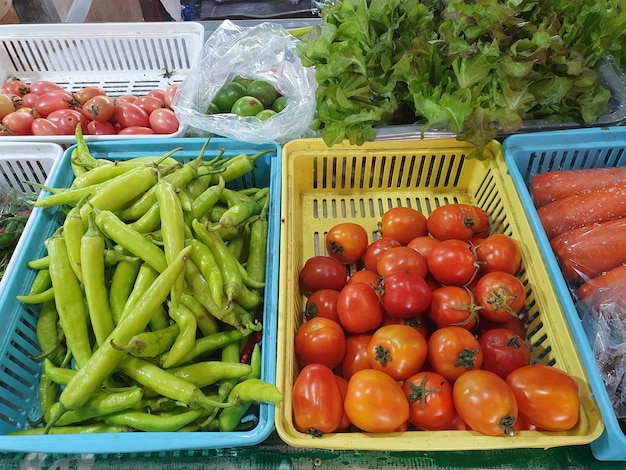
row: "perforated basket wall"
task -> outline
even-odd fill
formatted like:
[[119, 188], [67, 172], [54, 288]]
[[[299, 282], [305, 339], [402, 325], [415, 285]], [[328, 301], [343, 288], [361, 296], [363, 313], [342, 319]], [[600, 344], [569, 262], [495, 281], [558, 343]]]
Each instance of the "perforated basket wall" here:
[[[182, 82], [189, 72], [204, 42], [204, 28], [200, 23], [190, 22], [148, 23], [95, 23], [39, 24], [35, 27], [27, 24], [13, 25], [3, 25], [0, 31], [0, 80], [4, 83], [8, 78], [16, 77], [28, 83], [38, 80], [53, 81], [69, 91], [76, 91], [85, 86], [98, 86], [114, 97], [126, 94], [145, 95], [154, 88], [164, 88], [169, 84]], [[73, 136], [11, 136], [10, 140], [47, 141], [53, 140], [59, 143], [74, 143]], [[138, 138], [136, 136], [107, 136], [105, 140]], [[182, 130], [174, 134], [149, 136], [152, 138], [180, 136]], [[87, 136], [87, 140], [104, 140], [99, 136]]]
[[[473, 148], [453, 139], [415, 140], [366, 143], [362, 146], [336, 145], [329, 149], [320, 139], [290, 141], [283, 149], [283, 182], [278, 337], [277, 384], [287, 399], [276, 408], [276, 429], [283, 440], [292, 446], [337, 449], [375, 449], [399, 451], [418, 450], [461, 450], [533, 447], [542, 448], [589, 443], [601, 434], [603, 425], [578, 353], [521, 203], [506, 169], [499, 145], [495, 141], [487, 150], [484, 160], [470, 157]], [[488, 212], [492, 222], [491, 233], [506, 233], [519, 242], [523, 257], [521, 278], [526, 288], [525, 321], [532, 362], [551, 365], [566, 371], [574, 377], [580, 387], [581, 405], [579, 425], [567, 432], [520, 431], [515, 437], [489, 437], [474, 431], [413, 431], [385, 434], [335, 433], [316, 438], [296, 430], [292, 420], [292, 386], [299, 370], [293, 348], [294, 336], [301, 321], [305, 300], [298, 288], [298, 272], [308, 257], [324, 253], [324, 235], [331, 227], [339, 222], [352, 221], [363, 225], [373, 241], [378, 221], [387, 209], [397, 206], [409, 206], [428, 214], [437, 206], [456, 202], [477, 204]]]
[[550, 281], [554, 286], [564, 309], [565, 314], [589, 378], [594, 395], [603, 417], [605, 429], [600, 438], [590, 444], [595, 457], [600, 460], [626, 460], [626, 435], [620, 426], [604, 382], [596, 364], [594, 353], [579, 317], [570, 289], [562, 274], [558, 263], [538, 216], [530, 194], [530, 183], [533, 177], [539, 173], [564, 169], [581, 169], [590, 168], [621, 167], [626, 165], [626, 127], [598, 128], [573, 131], [544, 132], [525, 137], [513, 136], [506, 139], [503, 144], [503, 150], [510, 173], [523, 204], [550, 275]]

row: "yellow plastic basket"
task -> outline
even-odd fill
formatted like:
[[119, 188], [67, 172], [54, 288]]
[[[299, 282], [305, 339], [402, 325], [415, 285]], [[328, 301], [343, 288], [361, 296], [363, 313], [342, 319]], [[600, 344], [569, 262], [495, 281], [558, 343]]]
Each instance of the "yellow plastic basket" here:
[[[335, 449], [417, 451], [523, 448], [546, 448], [590, 443], [603, 432], [603, 423], [596, 403], [593, 399], [581, 360], [517, 192], [509, 175], [498, 143], [494, 141], [486, 150], [485, 159], [471, 158], [472, 146], [452, 139], [388, 141], [367, 143], [362, 146], [336, 145], [330, 148], [319, 139], [303, 139], [288, 142], [283, 148], [283, 165], [277, 366], [277, 386], [285, 393], [285, 400], [276, 408], [275, 421], [278, 434], [290, 446]], [[427, 215], [437, 206], [455, 202], [478, 204], [488, 212], [492, 220], [492, 233], [507, 233], [519, 242], [524, 259], [521, 276], [527, 291], [526, 313], [527, 341], [531, 349], [533, 363], [552, 365], [572, 375], [578, 383], [581, 398], [580, 423], [568, 432], [522, 431], [512, 437], [490, 437], [474, 431], [408, 431], [403, 433], [373, 434], [353, 432], [328, 434], [318, 438], [296, 431], [292, 419], [292, 386], [299, 370], [293, 348], [294, 337], [301, 320], [306, 299], [298, 290], [298, 271], [309, 257], [324, 253], [324, 235], [334, 225], [345, 220], [363, 224], [373, 241], [377, 224], [385, 210], [397, 206], [412, 206]]]

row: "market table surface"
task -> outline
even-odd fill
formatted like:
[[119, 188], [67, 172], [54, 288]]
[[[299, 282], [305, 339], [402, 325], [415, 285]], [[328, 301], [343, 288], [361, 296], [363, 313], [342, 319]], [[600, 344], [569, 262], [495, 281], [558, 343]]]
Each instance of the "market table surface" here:
[[167, 452], [159, 453], [88, 455], [57, 455], [14, 453], [0, 453], [0, 468], [4, 470], [20, 469], [25, 470], [82, 470], [129, 469], [138, 470], [147, 469], [184, 470], [207, 469], [278, 469], [282, 470], [319, 469], [370, 469], [384, 470], [405, 468], [418, 469], [574, 469], [624, 469], [624, 462], [599, 462], [593, 456], [588, 445], [547, 449], [520, 449], [510, 450], [435, 452], [397, 452], [337, 451], [287, 447], [274, 432], [266, 441], [256, 446], [222, 449]]

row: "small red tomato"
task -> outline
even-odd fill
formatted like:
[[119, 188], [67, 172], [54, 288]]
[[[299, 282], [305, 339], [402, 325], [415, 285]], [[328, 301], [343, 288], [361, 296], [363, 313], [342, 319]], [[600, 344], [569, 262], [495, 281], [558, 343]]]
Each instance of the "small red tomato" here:
[[154, 110], [149, 116], [149, 123], [151, 128], [158, 134], [173, 134], [177, 132], [179, 128], [179, 122], [173, 110], [165, 108], [160, 108]]
[[339, 291], [331, 289], [321, 289], [311, 294], [308, 298], [305, 306], [304, 315], [304, 320], [306, 321], [318, 316], [328, 318], [337, 322], [339, 322], [337, 311], [337, 300], [339, 296]]
[[478, 369], [482, 366], [483, 354], [478, 341], [469, 330], [456, 326], [447, 326], [435, 330], [430, 336], [427, 342], [428, 346], [428, 359], [435, 372], [439, 373], [452, 383], [462, 374], [470, 370]]
[[431, 303], [432, 293], [430, 286], [421, 275], [411, 271], [395, 271], [383, 278], [380, 284], [381, 291], [380, 300], [384, 310], [387, 314], [393, 317], [404, 318], [409, 318], [417, 316], [425, 312]]
[[377, 263], [381, 255], [390, 248], [403, 246], [398, 241], [388, 237], [383, 237], [375, 240], [369, 244], [363, 257], [364, 268], [377, 273]]
[[473, 280], [478, 271], [478, 264], [470, 244], [465, 241], [457, 239], [446, 239], [433, 247], [426, 258], [428, 271], [435, 280], [445, 285], [465, 286]]
[[329, 229], [325, 237], [325, 245], [328, 255], [342, 264], [351, 264], [356, 262], [362, 258], [368, 246], [368, 238], [366, 230], [359, 224], [348, 222], [344, 222], [335, 225]]
[[395, 207], [385, 211], [381, 219], [380, 228], [383, 237], [389, 237], [398, 241], [402, 245], [407, 245], [414, 237], [422, 236], [427, 234], [426, 221], [426, 216], [419, 211], [409, 207]]
[[346, 348], [345, 341], [345, 335], [341, 325], [334, 321], [323, 317], [316, 317], [303, 323], [299, 326], [295, 336], [294, 343], [296, 357], [301, 366], [316, 363], [322, 364], [332, 369], [341, 363], [344, 357]]
[[396, 325], [388, 325], [379, 327], [373, 334], [368, 345], [368, 357], [372, 368], [386, 373], [396, 380], [404, 380], [418, 372], [424, 364], [427, 354], [427, 343], [423, 335], [418, 330], [406, 325], [398, 324]]
[[424, 236], [420, 236], [413, 239], [405, 246], [414, 249], [419, 252], [422, 256], [426, 257], [433, 247], [441, 242], [439, 240], [427, 235]]
[[494, 271], [504, 271], [516, 276], [520, 269], [522, 257], [520, 248], [516, 240], [505, 234], [493, 234], [476, 244], [475, 249], [476, 256], [480, 263], [480, 270], [482, 274]]
[[368, 347], [373, 333], [364, 333], [362, 334], [348, 334], [346, 338], [346, 349], [341, 368], [342, 374], [348, 380], [359, 370], [372, 368], [368, 357]]
[[506, 329], [500, 328], [495, 328], [485, 332], [478, 338], [481, 349], [483, 353], [483, 359], [482, 368], [495, 373], [504, 379], [514, 370], [530, 364], [530, 350], [523, 338]]
[[422, 371], [406, 379], [402, 386], [410, 405], [410, 413], [409, 420], [417, 429], [434, 431], [439, 430], [449, 429], [454, 419], [457, 415], [453, 400], [452, 387], [449, 381], [441, 375], [430, 371]]
[[376, 268], [379, 275], [385, 277], [396, 271], [410, 271], [425, 278], [428, 272], [426, 259], [417, 251], [405, 246], [401, 246], [388, 249], [379, 257]]
[[432, 298], [428, 310], [428, 317], [437, 327], [452, 326], [458, 326], [470, 330], [475, 326], [479, 317], [479, 307], [475, 304], [471, 294], [467, 289], [457, 286], [443, 286], [432, 290]]
[[517, 317], [524, 306], [526, 298], [526, 293], [524, 285], [518, 278], [511, 274], [503, 271], [494, 271], [485, 274], [478, 279], [474, 291], [474, 297], [476, 302], [480, 307], [480, 316], [495, 322], [505, 321], [511, 317]]
[[351, 333], [363, 333], [375, 329], [382, 323], [383, 317], [383, 311], [379, 301], [379, 297], [374, 288], [364, 283], [347, 284], [341, 291], [337, 303], [337, 311], [341, 324], [345, 330]]
[[314, 256], [307, 259], [299, 274], [299, 283], [301, 292], [307, 296], [316, 291], [323, 289], [331, 289], [339, 291], [347, 284], [347, 274], [346, 267], [332, 258], [325, 256]]

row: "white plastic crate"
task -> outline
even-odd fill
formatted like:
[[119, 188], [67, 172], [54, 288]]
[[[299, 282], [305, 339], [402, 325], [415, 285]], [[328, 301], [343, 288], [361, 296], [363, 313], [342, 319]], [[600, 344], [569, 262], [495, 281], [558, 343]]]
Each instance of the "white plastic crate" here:
[[[37, 24], [35, 28], [32, 24], [0, 25], [0, 79], [3, 83], [12, 76], [29, 83], [38, 80], [51, 80], [71, 92], [87, 86], [98, 86], [114, 97], [126, 94], [145, 95], [154, 88], [164, 88], [169, 84], [182, 82], [189, 72], [204, 43], [204, 27], [198, 22], [130, 22], [118, 23]], [[74, 143], [74, 136], [2, 136], [0, 141], [52, 141], [63, 144]], [[134, 136], [85, 136], [87, 141], [122, 139], [138, 139]], [[185, 131], [179, 128], [178, 133], [163, 135], [150, 135], [151, 138], [181, 136]]]

